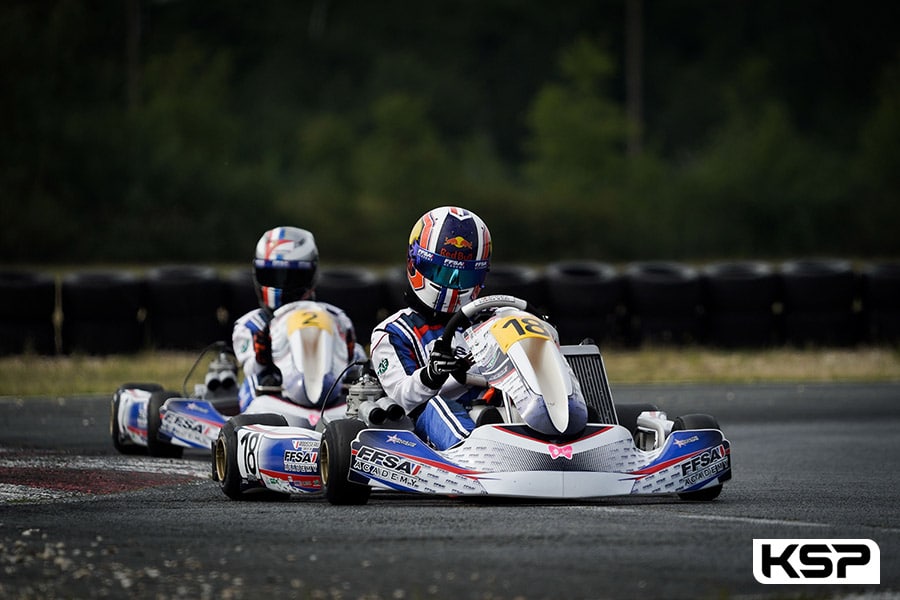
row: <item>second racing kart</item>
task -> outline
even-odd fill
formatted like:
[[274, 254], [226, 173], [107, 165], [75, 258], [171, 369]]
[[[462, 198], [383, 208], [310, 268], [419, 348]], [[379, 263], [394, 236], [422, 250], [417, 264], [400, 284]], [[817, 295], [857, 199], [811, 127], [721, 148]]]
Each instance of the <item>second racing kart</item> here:
[[406, 417], [396, 423], [387, 418], [374, 424], [364, 406], [348, 406], [347, 418], [327, 422], [318, 456], [327, 499], [334, 504], [364, 504], [373, 489], [446, 496], [496, 496], [557, 499], [670, 494], [688, 500], [714, 500], [731, 477], [730, 445], [714, 417], [704, 414], [689, 414], [671, 420], [654, 405], [614, 405], [599, 349], [593, 345], [560, 346], [551, 325], [536, 315], [523, 300], [509, 296], [489, 296], [474, 301], [452, 317], [439, 343], [449, 346], [456, 328], [465, 326], [464, 335], [479, 375], [469, 379], [493, 391], [471, 411], [476, 427], [467, 438], [445, 451], [437, 451], [413, 432]]
[[[297, 301], [277, 309], [270, 325], [273, 361], [281, 374], [281, 383], [269, 386], [254, 375], [250, 378], [247, 396], [242, 402], [237, 383], [237, 365], [233, 353], [227, 343], [219, 342], [204, 350], [184, 380], [182, 393], [167, 390], [159, 384], [124, 384], [115, 392], [111, 405], [110, 431], [114, 446], [122, 453], [148, 452], [151, 456], [180, 457], [186, 447], [209, 451], [230, 417], [242, 418], [266, 414], [262, 421], [274, 419], [308, 431], [313, 429], [323, 415], [334, 418], [344, 415], [346, 386], [343, 380], [353, 360], [351, 350], [341, 336], [332, 317], [324, 307], [312, 301]], [[193, 394], [188, 391], [188, 383], [198, 366], [211, 350], [216, 354], [208, 366], [204, 382], [195, 384]]]

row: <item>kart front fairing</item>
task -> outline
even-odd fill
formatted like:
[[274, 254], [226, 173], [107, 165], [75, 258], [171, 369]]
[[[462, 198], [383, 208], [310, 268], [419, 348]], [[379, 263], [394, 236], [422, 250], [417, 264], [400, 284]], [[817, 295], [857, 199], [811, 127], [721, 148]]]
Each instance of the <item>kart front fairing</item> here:
[[282, 375], [282, 395], [296, 404], [312, 408], [335, 402], [339, 398], [341, 390], [339, 385], [335, 385], [352, 359], [348, 345], [341, 337], [334, 319], [320, 304], [310, 301], [299, 301], [285, 305], [277, 310], [270, 326], [273, 362]]
[[237, 447], [241, 449], [236, 458], [243, 489], [262, 489], [289, 494], [303, 494], [321, 492], [322, 486], [318, 462], [318, 454], [321, 441], [321, 433], [304, 428], [289, 426], [246, 425], [237, 429]]
[[720, 484], [731, 477], [730, 445], [719, 430], [686, 430], [673, 432], [659, 449], [647, 451], [636, 448], [630, 431], [618, 425], [588, 425], [579, 437], [557, 443], [535, 435], [527, 426], [503, 424], [478, 426], [468, 438], [446, 451], [436, 451], [410, 431], [375, 429], [363, 430], [352, 444], [351, 481], [376, 487], [417, 493], [462, 496], [496, 495], [514, 497], [561, 498], [583, 498], [645, 494], [671, 494], [697, 490]]
[[117, 391], [118, 403], [113, 403], [113, 413], [110, 418], [117, 420], [118, 430], [122, 440], [132, 445], [141, 446], [147, 446], [147, 407], [151, 392], [143, 389], [124, 387]]
[[[188, 448], [209, 449], [229, 417], [218, 412], [212, 403], [202, 400], [173, 398], [167, 401], [161, 409], [161, 424], [159, 434], [160, 439], [171, 444]], [[271, 413], [283, 415], [293, 427], [314, 429], [323, 415], [321, 409], [300, 406], [274, 395], [262, 395], [254, 398], [243, 414], [256, 414]], [[324, 415], [329, 418], [340, 418], [346, 410], [344, 405], [334, 405], [325, 410]]]
[[537, 431], [549, 435], [575, 435], [587, 424], [587, 408], [578, 380], [560, 352], [556, 332], [550, 324], [523, 310], [506, 307], [495, 310], [488, 319], [466, 330], [464, 334], [477, 365], [489, 385], [503, 392], [504, 398], [514, 406], [524, 422]]

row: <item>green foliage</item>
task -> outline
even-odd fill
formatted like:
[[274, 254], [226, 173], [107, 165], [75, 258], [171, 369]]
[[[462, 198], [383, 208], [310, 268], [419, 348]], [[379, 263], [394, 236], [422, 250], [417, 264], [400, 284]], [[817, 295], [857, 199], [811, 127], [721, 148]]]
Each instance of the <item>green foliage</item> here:
[[[810, 254], [900, 255], [900, 241], [891, 228], [900, 221], [900, 58], [890, 4], [823, 12], [808, 0], [718, 6], [700, 2], [645, 5], [645, 111], [643, 155], [625, 156], [630, 127], [624, 109], [622, 3], [569, 2], [563, 10], [538, 1], [475, 3], [441, 0], [423, 5], [387, 0], [377, 5], [269, 0], [257, 9], [240, 2], [138, 2], [142, 27], [128, 28], [123, 3], [12, 0], [0, 9], [0, 196], [3, 208], [0, 253], [5, 262], [244, 261], [262, 229], [289, 222], [314, 230], [326, 259], [395, 264], [413, 220], [433, 205], [458, 204], [480, 213], [492, 227], [498, 261], [546, 261], [564, 258], [598, 259], [768, 257]], [[125, 51], [131, 43], [139, 49], [135, 64]]]

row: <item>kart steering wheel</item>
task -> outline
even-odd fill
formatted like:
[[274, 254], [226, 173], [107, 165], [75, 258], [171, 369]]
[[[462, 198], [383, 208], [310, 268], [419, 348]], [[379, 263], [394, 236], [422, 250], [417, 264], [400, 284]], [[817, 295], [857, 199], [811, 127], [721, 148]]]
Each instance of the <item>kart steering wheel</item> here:
[[[486, 310], [505, 307], [516, 308], [536, 314], [541, 314], [538, 310], [525, 300], [514, 296], [501, 294], [482, 297], [468, 304], [454, 314], [448, 322], [441, 337], [435, 343], [435, 347], [451, 348], [453, 338], [457, 330], [464, 325], [471, 324], [476, 315]], [[472, 373], [466, 373], [466, 384], [475, 386], [488, 387], [487, 380], [481, 375]]]

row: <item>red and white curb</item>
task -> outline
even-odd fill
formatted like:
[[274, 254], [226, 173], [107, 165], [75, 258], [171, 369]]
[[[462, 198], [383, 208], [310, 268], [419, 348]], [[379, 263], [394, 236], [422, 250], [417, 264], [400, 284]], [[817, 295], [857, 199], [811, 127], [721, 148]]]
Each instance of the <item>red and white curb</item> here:
[[211, 465], [208, 461], [153, 458], [137, 456], [80, 456], [44, 450], [15, 450], [0, 448], [0, 503], [8, 503], [63, 499], [125, 492], [151, 487], [170, 485], [210, 478]]

